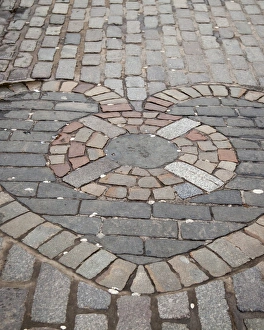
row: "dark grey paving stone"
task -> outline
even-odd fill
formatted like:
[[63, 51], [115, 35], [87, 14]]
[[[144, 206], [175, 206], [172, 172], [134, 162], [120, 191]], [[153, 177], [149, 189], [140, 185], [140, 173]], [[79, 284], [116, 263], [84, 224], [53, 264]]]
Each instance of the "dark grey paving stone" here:
[[140, 219], [150, 218], [151, 209], [150, 205], [144, 203], [136, 202], [127, 202], [105, 201], [82, 201], [80, 210], [80, 214], [86, 214], [90, 215], [96, 212], [100, 216], [107, 216], [111, 217], [115, 216], [120, 217], [135, 218], [135, 217]]
[[202, 241], [190, 241], [186, 240], [184, 241], [180, 241], [176, 239], [150, 239], [145, 242], [145, 246], [146, 254], [147, 256], [164, 258], [169, 257], [190, 251], [204, 244], [204, 242]]
[[226, 222], [227, 221], [234, 222], [247, 223], [257, 218], [264, 212], [264, 208], [258, 208], [258, 209], [250, 207], [248, 208], [237, 206], [230, 207], [220, 206], [213, 206], [212, 209], [213, 216], [216, 221], [222, 221]]
[[47, 164], [43, 155], [35, 154], [15, 153], [1, 153], [0, 167], [1, 166], [27, 166], [31, 167], [34, 166], [39, 166], [43, 167]]
[[183, 239], [196, 240], [200, 240], [215, 239], [215, 238], [223, 236], [231, 232], [238, 230], [244, 226], [244, 225], [236, 223], [230, 223], [218, 222], [215, 221], [211, 222], [202, 222], [182, 223], [181, 226], [181, 235]]
[[0, 152], [11, 152], [9, 153], [21, 152], [25, 153], [27, 152], [33, 154], [38, 154], [38, 153], [42, 154], [47, 152], [48, 150], [49, 145], [50, 144], [46, 143], [41, 144], [37, 142], [23, 141], [0, 141]]
[[[42, 100], [58, 101], [61, 102], [63, 101], [68, 102], [78, 102], [85, 103], [87, 100], [86, 96], [82, 94], [72, 93], [54, 92], [46, 92], [42, 94]], [[39, 108], [42, 109], [46, 109], [45, 107], [43, 108]], [[49, 102], [52, 104], [53, 104], [53, 102]], [[46, 101], [41, 101], [44, 102], [48, 102]]]
[[95, 217], [91, 217], [83, 215], [81, 216], [76, 215], [74, 216], [44, 216], [45, 219], [55, 224], [58, 224], [75, 232], [81, 234], [95, 234], [95, 235], [99, 233], [102, 222], [101, 218]]
[[145, 296], [139, 297], [128, 296], [124, 296], [117, 300], [117, 306], [118, 310], [117, 311], [119, 319], [117, 326], [117, 330], [127, 330], [131, 329], [136, 330], [151, 330], [151, 325], [150, 323], [151, 319], [150, 298]]
[[180, 220], [181, 219], [207, 220], [211, 220], [211, 217], [209, 207], [203, 206], [193, 206], [177, 205], [166, 203], [155, 203], [153, 207], [153, 216], [159, 218], [168, 218]]
[[42, 181], [55, 181], [55, 177], [53, 173], [50, 168], [32, 167], [18, 167], [14, 168], [6, 167], [7, 168], [2, 167], [1, 169], [0, 167], [0, 173], [1, 181], [10, 181], [7, 179], [14, 177], [16, 181], [16, 182], [33, 181], [37, 182]]
[[217, 204], [227, 204], [242, 205], [242, 200], [241, 196], [240, 191], [236, 190], [223, 190], [219, 191], [211, 192], [210, 194], [197, 197], [191, 199], [191, 202], [198, 203], [202, 203], [206, 204], [208, 203]]
[[226, 188], [233, 189], [239, 189], [247, 191], [247, 190], [262, 189], [264, 186], [264, 179], [262, 178], [247, 177], [239, 176], [238, 176], [233, 179], [233, 180], [226, 184]]
[[51, 265], [43, 263], [41, 267], [33, 300], [32, 310], [31, 313], [33, 321], [47, 323], [64, 323], [66, 319], [66, 311], [70, 289], [70, 282], [69, 278], [53, 267]]
[[[263, 192], [262, 194], [258, 194], [251, 192], [244, 192], [245, 203], [248, 205], [253, 206], [255, 206], [264, 207], [264, 201]], [[263, 186], [262, 187], [263, 189]]]
[[48, 198], [44, 199], [30, 198], [32, 199], [26, 198], [19, 198], [20, 202], [26, 205], [34, 212], [39, 214], [58, 215], [73, 215], [77, 214], [78, 210], [79, 202], [80, 201], [71, 199], [64, 200]]
[[17, 330], [21, 329], [22, 324], [25, 312], [25, 303], [27, 297], [28, 289], [4, 288], [0, 288], [0, 311], [1, 319], [0, 330]]
[[117, 253], [117, 256], [123, 259], [131, 262], [135, 264], [141, 265], [148, 264], [160, 261], [163, 259], [153, 257], [141, 256], [137, 256], [125, 254], [122, 254], [118, 255]]
[[67, 187], [62, 184], [52, 183], [40, 183], [39, 186], [38, 190], [37, 197], [42, 198], [56, 198], [60, 197], [74, 199], [95, 199], [95, 197], [94, 196], [76, 191], [72, 188]]
[[2, 280], [9, 282], [19, 281], [23, 282], [28, 281], [31, 279], [33, 272], [33, 268], [35, 260], [34, 256], [33, 256], [23, 249], [16, 245], [14, 245], [10, 250], [8, 254], [6, 263], [1, 276]]
[[237, 168], [236, 171], [238, 174], [244, 175], [257, 176], [263, 177], [264, 175], [263, 169], [264, 167], [264, 163], [259, 163], [245, 162], [241, 162]]
[[143, 219], [145, 220], [129, 219], [106, 219], [103, 224], [102, 232], [107, 235], [126, 235], [130, 236], [133, 235], [155, 237], [177, 237], [178, 233], [178, 227], [176, 222], [168, 220], [167, 221], [157, 220], [149, 220]]
[[125, 236], [118, 235], [114, 236], [105, 236], [101, 238], [96, 238], [92, 239], [86, 236], [90, 242], [94, 243], [98, 242], [101, 245], [107, 250], [115, 254], [123, 254], [142, 255], [144, 250], [143, 249], [143, 241], [141, 238], [133, 236]]
[[264, 160], [264, 151], [260, 150], [237, 150], [238, 158], [242, 161], [248, 161], [259, 162], [263, 162]]
[[215, 281], [198, 287], [195, 289], [198, 305], [198, 311], [202, 328], [207, 329], [213, 330], [218, 329], [231, 330], [232, 326], [228, 311], [229, 309], [225, 296], [225, 290], [224, 285], [222, 281]]
[[83, 282], [80, 282], [78, 286], [77, 299], [77, 303], [79, 308], [97, 309], [101, 310], [102, 309], [106, 309], [109, 307], [111, 300], [111, 295], [107, 292], [102, 290]]
[[260, 271], [257, 267], [253, 267], [244, 271], [233, 276], [233, 279], [235, 294], [237, 301], [237, 306], [240, 311], [245, 312], [264, 312], [264, 288], [263, 277]]
[[9, 193], [14, 195], [17, 196], [25, 197], [34, 196], [36, 195], [37, 187], [38, 187], [37, 183], [33, 182], [2, 182], [1, 184]]

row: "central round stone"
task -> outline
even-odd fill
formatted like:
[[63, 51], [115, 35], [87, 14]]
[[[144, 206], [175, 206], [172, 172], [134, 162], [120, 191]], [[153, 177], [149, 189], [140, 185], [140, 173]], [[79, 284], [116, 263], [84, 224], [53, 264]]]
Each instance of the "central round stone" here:
[[176, 145], [162, 138], [156, 136], [152, 136], [145, 134], [132, 134], [128, 135], [123, 135], [116, 138], [111, 141], [105, 148], [105, 152], [107, 157], [117, 162], [121, 165], [126, 165], [135, 166], [143, 168], [156, 168], [164, 165], [173, 161], [177, 158], [178, 154]]

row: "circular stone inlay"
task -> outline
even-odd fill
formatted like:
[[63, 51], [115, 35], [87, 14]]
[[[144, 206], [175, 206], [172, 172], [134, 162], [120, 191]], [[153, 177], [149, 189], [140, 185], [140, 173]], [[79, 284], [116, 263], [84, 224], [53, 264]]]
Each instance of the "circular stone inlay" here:
[[154, 168], [158, 167], [175, 160], [178, 156], [177, 147], [176, 145], [160, 137], [143, 134], [132, 134], [130, 135], [123, 135], [113, 139], [105, 149], [106, 156], [112, 160], [117, 162], [121, 165], [125, 165], [136, 166], [143, 168]]

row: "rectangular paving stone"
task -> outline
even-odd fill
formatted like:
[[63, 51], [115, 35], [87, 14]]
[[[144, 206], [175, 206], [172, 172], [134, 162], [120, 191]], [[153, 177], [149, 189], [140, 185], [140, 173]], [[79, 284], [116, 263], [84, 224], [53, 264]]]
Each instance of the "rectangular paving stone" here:
[[11, 153], [13, 154], [5, 153], [1, 153], [0, 166], [24, 166], [22, 167], [29, 166], [44, 166], [47, 164], [43, 155], [33, 154], [28, 154], [24, 153], [20, 152], [22, 153]]
[[208, 247], [218, 254], [218, 255], [222, 257], [224, 261], [228, 263], [231, 267], [238, 267], [246, 263], [251, 260], [242, 252], [242, 251], [225, 238], [221, 238], [208, 245]]
[[83, 201], [81, 205], [80, 214], [91, 214], [96, 213], [100, 216], [105, 216], [114, 217], [112, 216], [121, 217], [147, 219], [149, 218], [151, 213], [151, 209], [150, 205], [143, 203], [137, 202], [131, 203], [127, 202], [105, 201]]
[[74, 269], [78, 267], [82, 262], [99, 249], [99, 248], [94, 245], [87, 242], [81, 242], [80, 244], [76, 246], [71, 250], [67, 253], [62, 256], [59, 260], [59, 262], [65, 265]]
[[24, 213], [28, 212], [28, 209], [26, 208], [16, 201], [13, 201], [13, 202], [6, 205], [0, 208], [0, 213], [1, 217], [0, 219], [0, 223], [3, 223]]
[[201, 270], [188, 258], [184, 256], [177, 256], [169, 260], [169, 262], [175, 271], [179, 274], [181, 282], [184, 286], [190, 286], [194, 284], [203, 282], [207, 280], [208, 276]]
[[256, 208], [250, 207], [246, 208], [238, 206], [227, 207], [223, 206], [215, 206], [213, 207], [212, 208], [212, 213], [215, 220], [218, 221], [238, 222], [245, 223], [254, 220], [262, 214], [264, 210], [263, 208]]
[[45, 198], [41, 199], [35, 198], [27, 199], [29, 198], [20, 198], [20, 201], [25, 204], [34, 212], [39, 213], [37, 214], [58, 215], [73, 215], [77, 214], [79, 205], [79, 201], [77, 200], [72, 199], [62, 200], [49, 198]]
[[74, 329], [77, 330], [81, 330], [86, 328], [88, 324], [90, 328], [90, 329], [94, 329], [98, 328], [102, 330], [107, 330], [108, 328], [108, 322], [107, 317], [103, 314], [98, 314], [92, 313], [90, 314], [77, 314], [75, 318], [75, 325]]
[[222, 329], [229, 330], [233, 329], [229, 314], [229, 308], [226, 299], [226, 295], [223, 281], [216, 281], [203, 285], [199, 286], [195, 289], [198, 305], [198, 311], [201, 324], [202, 328], [207, 329]]
[[111, 253], [104, 250], [99, 250], [98, 252], [94, 254], [88, 259], [78, 268], [76, 272], [86, 278], [90, 279], [94, 278], [97, 274], [101, 273], [102, 270], [109, 266], [109, 264], [115, 260], [116, 256]]
[[39, 252], [43, 254], [52, 259], [69, 247], [74, 244], [74, 240], [78, 237], [69, 232], [63, 231], [63, 232], [57, 235], [50, 240], [39, 247]]
[[244, 226], [240, 223], [236, 223], [232, 222], [233, 223], [225, 222], [211, 221], [209, 222], [201, 221], [198, 223], [199, 222], [182, 223], [181, 226], [181, 234], [182, 238], [186, 239], [195, 240], [203, 240], [212, 239], [228, 234], [229, 232], [238, 230]]
[[48, 223], [44, 223], [37, 227], [33, 230], [22, 240], [25, 244], [34, 248], [37, 248], [47, 240], [49, 239], [63, 229], [61, 229], [61, 228], [52, 224]]
[[21, 329], [26, 308], [25, 309], [25, 305], [28, 293], [28, 289], [6, 288], [0, 288], [0, 301], [1, 329]]
[[121, 259], [116, 259], [113, 264], [111, 264], [107, 271], [100, 275], [96, 280], [97, 283], [103, 286], [110, 288], [114, 287], [120, 289], [118, 290], [122, 290], [125, 286], [129, 278], [135, 269], [136, 265], [127, 261], [125, 261]]
[[102, 230], [104, 234], [109, 235], [114, 235], [118, 234], [125, 235], [136, 235], [154, 237], [177, 237], [178, 231], [178, 227], [176, 222], [168, 220], [167, 221], [153, 220], [124, 219], [108, 219], [104, 221]]
[[88, 102], [83, 103], [79, 102], [57, 102], [55, 106], [55, 110], [61, 110], [83, 112], [98, 112], [98, 106], [96, 103]]
[[44, 222], [44, 218], [43, 220], [39, 215], [29, 212], [26, 213], [21, 215], [9, 222], [4, 224], [1, 228], [2, 231], [15, 238], [17, 238], [29, 231], [31, 229], [35, 227]]
[[190, 318], [189, 302], [187, 292], [182, 292], [180, 293], [164, 295], [160, 295], [157, 297], [158, 303], [158, 308], [159, 314], [162, 319], [175, 319]]
[[154, 238], [146, 240], [145, 245], [146, 254], [149, 256], [156, 257], [170, 257], [174, 255], [184, 253], [189, 251], [198, 247], [204, 243], [203, 241], [190, 241], [186, 240], [184, 241], [176, 239], [157, 238]]
[[86, 235], [92, 234], [97, 235], [100, 231], [101, 226], [102, 222], [101, 218], [97, 217], [91, 217], [83, 215], [65, 216], [61, 215], [63, 216], [44, 216], [47, 220], [55, 224], [58, 224], [65, 228], [66, 228], [79, 234], [88, 234]]
[[2, 181], [8, 181], [13, 177], [16, 182], [33, 181], [44, 181], [48, 180], [50, 181], [54, 181], [55, 179], [53, 172], [48, 168], [34, 167], [22, 167], [10, 168], [6, 167], [8, 168], [0, 168], [0, 176]]
[[260, 270], [258, 266], [256, 266], [234, 275], [233, 278], [234, 288], [237, 304], [238, 309], [242, 312], [264, 312], [263, 297], [264, 292], [263, 279], [263, 275]]
[[217, 277], [222, 276], [231, 271], [231, 268], [221, 259], [214, 253], [206, 248], [204, 248], [197, 250], [190, 253], [191, 257], [195, 259], [201, 266], [209, 272], [212, 276]]
[[13, 245], [11, 249], [9, 250], [6, 262], [1, 276], [2, 280], [9, 282], [19, 281], [21, 282], [28, 281], [31, 279], [33, 272], [33, 268], [35, 260], [35, 257], [17, 245]]
[[181, 289], [181, 285], [176, 274], [171, 271], [167, 263], [165, 262], [159, 262], [147, 265], [146, 264], [146, 269], [147, 269], [151, 278], [155, 285], [156, 289], [158, 292], [162, 292], [173, 291]]
[[134, 330], [151, 330], [151, 317], [152, 313], [150, 307], [150, 298], [146, 296], [137, 297], [131, 296], [122, 296], [117, 301], [117, 307], [118, 319], [117, 330], [128, 330], [130, 328]]
[[140, 237], [130, 236], [123, 236], [119, 235], [117, 240], [117, 236], [105, 236], [98, 240], [99, 244], [101, 245], [106, 249], [116, 254], [124, 254], [122, 253], [133, 255], [142, 255], [144, 250], [143, 249], [143, 241]]
[[29, 152], [32, 154], [36, 154], [41, 153], [39, 154], [47, 153], [48, 149], [48, 143], [41, 144], [37, 142], [23, 141], [0, 141], [0, 152], [9, 152], [13, 153], [18, 152], [24, 153]]
[[180, 136], [186, 133], [193, 128], [198, 126], [201, 124], [198, 122], [194, 121], [187, 118], [183, 118], [165, 127], [160, 129], [157, 133], [158, 135], [167, 139], [171, 140]]
[[72, 172], [64, 177], [63, 181], [68, 183], [77, 188], [81, 186], [97, 179], [103, 174], [108, 172], [114, 169], [119, 167], [119, 164], [116, 163], [106, 158], [102, 158], [104, 159], [99, 159], [93, 162], [82, 167], [77, 171]]
[[8, 203], [12, 201], [14, 201], [14, 199], [8, 194], [2, 191], [0, 191], [0, 205], [2, 205]]
[[113, 125], [97, 117], [93, 116], [88, 116], [88, 117], [81, 119], [80, 122], [84, 124], [86, 126], [96, 131], [99, 131], [103, 133], [109, 137], [109, 138], [113, 138], [125, 133], [127, 132], [123, 129]]
[[222, 186], [223, 182], [219, 179], [208, 173], [189, 164], [187, 164], [183, 162], [174, 162], [168, 165], [164, 168], [166, 169], [174, 174], [183, 178], [208, 192], [210, 192]]
[[209, 208], [205, 206], [193, 206], [177, 205], [166, 203], [155, 203], [153, 206], [153, 216], [159, 218], [168, 218], [180, 220], [183, 219], [204, 220], [211, 220], [211, 216]]
[[242, 232], [236, 232], [226, 237], [226, 239], [230, 241], [233, 245], [237, 246], [241, 251], [245, 253], [245, 255], [251, 257], [249, 258], [253, 259], [264, 254], [264, 247], [259, 240], [256, 239], [250, 236], [245, 234]]
[[66, 319], [66, 312], [70, 290], [70, 279], [52, 266], [48, 264], [43, 263], [41, 267], [33, 300], [33, 303], [31, 312], [32, 320], [37, 322], [48, 323], [64, 323]]

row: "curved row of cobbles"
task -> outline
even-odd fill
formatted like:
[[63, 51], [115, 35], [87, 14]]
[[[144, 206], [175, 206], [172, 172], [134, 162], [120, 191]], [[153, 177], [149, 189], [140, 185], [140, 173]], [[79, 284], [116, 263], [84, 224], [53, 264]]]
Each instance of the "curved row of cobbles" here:
[[[264, 219], [261, 215], [256, 222], [239, 231], [218, 239], [199, 249], [193, 251], [188, 254], [180, 255], [154, 263], [150, 262], [144, 266], [118, 258], [112, 253], [105, 250], [98, 244], [87, 243], [87, 239], [57, 225], [50, 224], [45, 218], [34, 213], [14, 199], [7, 193], [1, 191], [1, 231], [10, 236], [37, 250], [42, 254], [63, 264], [73, 269], [85, 278], [94, 280], [99, 285], [116, 291], [128, 290], [139, 293], [148, 293], [176, 291], [189, 286], [216, 278], [240, 269], [252, 260], [264, 254]], [[205, 85], [194, 86], [163, 91], [148, 99], [144, 107], [156, 111], [161, 102], [166, 101], [176, 104], [181, 101], [198, 97], [224, 97], [229, 95], [241, 99], [263, 103], [264, 99], [264, 93], [233, 86]], [[112, 111], [116, 107], [121, 109], [130, 105], [116, 94], [101, 86], [94, 86], [69, 82], [62, 82], [60, 91], [87, 93], [101, 105], [103, 113], [108, 113], [110, 106]], [[1, 99], [12, 95], [30, 90], [42, 90], [46, 83], [36, 82], [19, 84], [8, 87], [2, 87], [0, 91]], [[39, 233], [39, 241], [34, 241]]]

